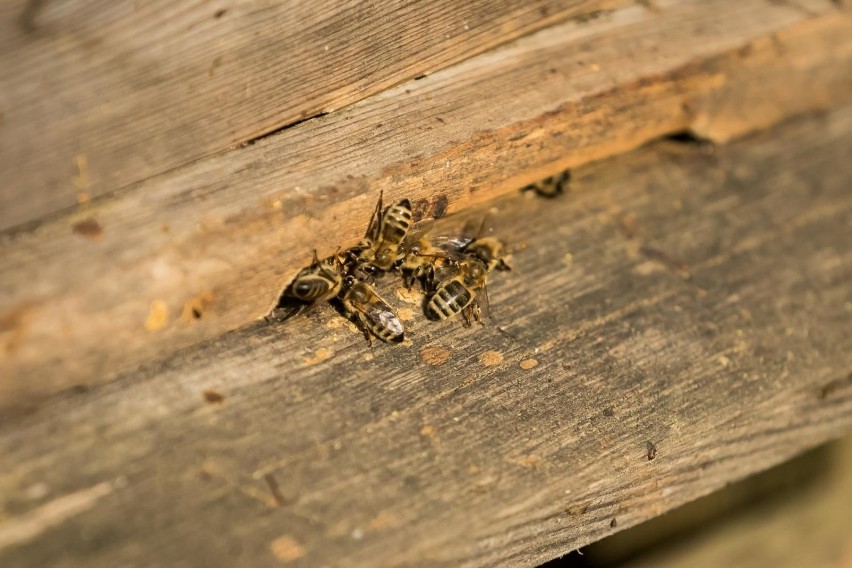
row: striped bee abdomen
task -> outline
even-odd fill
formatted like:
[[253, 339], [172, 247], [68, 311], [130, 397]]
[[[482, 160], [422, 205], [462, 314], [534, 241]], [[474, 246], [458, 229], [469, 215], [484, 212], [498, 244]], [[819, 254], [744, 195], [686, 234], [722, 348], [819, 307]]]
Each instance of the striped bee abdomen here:
[[404, 200], [389, 207], [384, 216], [382, 228], [382, 237], [387, 241], [394, 244], [400, 244], [404, 239], [411, 225], [412, 217], [412, 212], [409, 200]]
[[440, 285], [428, 302], [425, 311], [428, 318], [434, 320], [441, 320], [449, 318], [461, 312], [473, 299], [473, 293], [456, 280], [450, 280], [444, 284]]
[[292, 296], [300, 300], [307, 302], [312, 302], [325, 296], [331, 292], [334, 287], [334, 283], [327, 278], [315, 274], [311, 274], [300, 277], [293, 283], [291, 291]]
[[374, 314], [369, 317], [369, 321], [370, 331], [377, 337], [385, 342], [398, 343], [404, 341], [404, 327], [397, 317], [391, 312], [385, 311], [380, 313]]

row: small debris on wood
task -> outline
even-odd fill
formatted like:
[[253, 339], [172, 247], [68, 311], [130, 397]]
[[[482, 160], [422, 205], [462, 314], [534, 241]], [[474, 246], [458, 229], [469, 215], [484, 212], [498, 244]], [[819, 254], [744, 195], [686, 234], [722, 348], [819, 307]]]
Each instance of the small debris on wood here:
[[657, 448], [655, 444], [650, 441], [646, 441], [646, 448], [647, 451], [646, 456], [649, 461], [654, 460], [657, 455]]
[[220, 393], [214, 390], [204, 390], [202, 394], [205, 402], [209, 404], [220, 405], [224, 403], [225, 397]]
[[99, 240], [103, 235], [103, 229], [99, 223], [93, 218], [89, 218], [84, 220], [77, 222], [72, 225], [72, 231], [75, 233], [92, 240]]
[[277, 481], [271, 473], [270, 473], [263, 476], [264, 481], [266, 482], [269, 488], [275, 502], [279, 507], [286, 505], [286, 500], [281, 493], [278, 485]]

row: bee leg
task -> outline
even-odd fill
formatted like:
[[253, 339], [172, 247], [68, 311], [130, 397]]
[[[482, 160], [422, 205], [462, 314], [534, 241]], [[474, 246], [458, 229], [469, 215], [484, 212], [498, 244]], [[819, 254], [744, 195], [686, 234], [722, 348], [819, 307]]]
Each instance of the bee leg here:
[[499, 271], [511, 271], [512, 269], [511, 265], [508, 264], [505, 260], [501, 259], [499, 259], [497, 263], [495, 268]]
[[356, 324], [364, 335], [369, 347], [372, 347], [372, 337], [368, 327], [365, 322], [362, 314], [356, 314]]
[[413, 272], [409, 272], [405, 274], [404, 279], [404, 284], [407, 290], [410, 290], [416, 280], [416, 277]]
[[472, 316], [471, 311], [471, 306], [466, 306], [468, 307], [463, 308], [462, 313], [464, 320], [463, 325], [465, 328], [469, 328], [473, 325], [471, 320]]
[[422, 276], [422, 281], [424, 290], [433, 295], [437, 288], [438, 282], [436, 281], [435, 274], [435, 270], [433, 266], [430, 266], [425, 272]]
[[481, 317], [481, 312], [480, 305], [478, 301], [474, 300], [474, 302], [469, 306], [473, 320], [481, 325], [485, 325]]

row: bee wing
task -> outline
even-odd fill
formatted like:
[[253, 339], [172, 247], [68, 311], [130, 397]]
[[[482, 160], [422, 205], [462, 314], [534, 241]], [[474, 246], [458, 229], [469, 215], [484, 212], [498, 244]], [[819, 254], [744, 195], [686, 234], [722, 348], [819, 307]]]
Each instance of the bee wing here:
[[467, 220], [462, 228], [461, 233], [464, 237], [469, 238], [471, 241], [483, 236], [486, 223], [486, 218], [484, 215], [483, 218], [478, 220], [473, 218]]
[[403, 241], [403, 247], [406, 247], [418, 241], [428, 233], [432, 228], [434, 224], [434, 219], [431, 218], [420, 221], [412, 225]]
[[436, 283], [452, 278], [459, 274], [460, 270], [456, 264], [443, 264], [435, 269], [434, 275], [434, 279]]
[[451, 236], [443, 235], [432, 238], [431, 242], [434, 247], [446, 252], [460, 252], [471, 243], [475, 239], [472, 237], [462, 235], [456, 236]]
[[383, 328], [391, 331], [396, 335], [400, 335], [404, 333], [404, 326], [389, 306], [380, 300], [380, 301], [363, 307], [360, 311], [370, 320], [378, 324]]
[[487, 290], [487, 286], [483, 285], [480, 293], [477, 298], [479, 305], [481, 316], [484, 319], [490, 320], [492, 316], [490, 306], [490, 302], [488, 296]]

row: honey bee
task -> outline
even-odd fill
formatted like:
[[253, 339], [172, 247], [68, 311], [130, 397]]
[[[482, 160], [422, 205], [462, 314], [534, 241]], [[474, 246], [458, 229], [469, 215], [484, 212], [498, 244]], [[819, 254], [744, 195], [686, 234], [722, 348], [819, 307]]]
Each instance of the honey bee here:
[[333, 298], [340, 292], [343, 282], [343, 266], [337, 254], [320, 261], [315, 250], [313, 260], [310, 266], [300, 271], [284, 292], [285, 296], [307, 303], [312, 303]]
[[477, 259], [481, 261], [486, 267], [488, 274], [494, 270], [505, 271], [511, 270], [510, 266], [503, 257], [504, 247], [502, 242], [494, 238], [484, 238], [480, 239], [476, 239], [462, 249], [465, 254]]
[[471, 318], [480, 322], [480, 306], [477, 299], [479, 294], [484, 291], [488, 270], [486, 264], [474, 256], [461, 255], [457, 260], [435, 271], [435, 282], [433, 282], [432, 291], [424, 310], [427, 317], [432, 320], [442, 320], [450, 318], [459, 313], [464, 315], [466, 325], [470, 326]]
[[406, 198], [383, 209], [381, 193], [376, 208], [373, 214], [364, 239], [353, 251], [358, 264], [366, 265], [365, 270], [370, 271], [386, 271], [390, 270], [401, 261], [404, 255], [401, 248], [411, 227], [413, 214], [410, 201]]
[[379, 296], [371, 286], [350, 276], [347, 280], [339, 299], [344, 313], [352, 319], [361, 328], [370, 343], [370, 333], [385, 342], [399, 343], [404, 340], [404, 326], [388, 304]]
[[564, 193], [566, 189], [567, 185], [570, 180], [570, 170], [565, 170], [559, 174], [552, 176], [526, 186], [521, 191], [533, 191], [540, 196], [550, 198], [554, 198]]
[[435, 269], [464, 248], [473, 239], [461, 237], [449, 237], [441, 236], [434, 239], [427, 238], [426, 234], [432, 223], [423, 223], [415, 232], [411, 233], [401, 247], [403, 255], [399, 266], [405, 286], [409, 289], [417, 279], [425, 283], [431, 279]]

